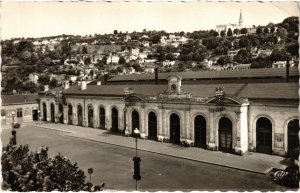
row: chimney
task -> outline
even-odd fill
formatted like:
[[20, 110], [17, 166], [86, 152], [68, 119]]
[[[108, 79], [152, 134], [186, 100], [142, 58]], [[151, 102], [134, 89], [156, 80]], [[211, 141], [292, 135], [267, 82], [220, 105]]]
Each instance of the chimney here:
[[81, 86], [81, 90], [85, 90], [87, 87], [87, 81], [83, 80], [82, 79]]
[[64, 89], [68, 89], [70, 84], [68, 80], [64, 81]]
[[290, 69], [289, 59], [287, 59], [286, 64], [286, 81], [288, 84], [289, 80], [289, 67]]
[[44, 85], [44, 92], [50, 91], [49, 90], [49, 85]]
[[101, 86], [101, 81], [99, 79], [97, 82], [98, 87], [100, 84]]
[[155, 75], [155, 84], [158, 84], [158, 67], [155, 67], [154, 71]]

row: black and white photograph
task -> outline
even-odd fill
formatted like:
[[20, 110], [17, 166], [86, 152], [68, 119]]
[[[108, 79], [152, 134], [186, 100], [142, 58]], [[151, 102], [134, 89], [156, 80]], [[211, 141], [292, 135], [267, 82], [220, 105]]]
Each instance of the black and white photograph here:
[[134, 192], [180, 191], [184, 192], [199, 191], [299, 191], [299, 69], [299, 3], [294, 1], [274, 2], [258, 2], [152, 1], [0, 1], [1, 69], [1, 190], [12, 192], [64, 192], [75, 191], [96, 192], [100, 191], [111, 192], [121, 191]]

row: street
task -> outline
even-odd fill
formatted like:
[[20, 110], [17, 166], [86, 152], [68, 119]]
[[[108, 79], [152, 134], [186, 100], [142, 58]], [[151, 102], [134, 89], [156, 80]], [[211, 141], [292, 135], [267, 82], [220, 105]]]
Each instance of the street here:
[[[256, 190], [263, 191], [287, 191], [287, 187], [277, 185], [272, 180], [270, 176], [252, 173], [209, 164], [152, 153], [139, 151], [137, 155], [141, 157], [141, 173], [142, 179], [138, 183], [138, 189], [142, 191], [156, 191], [160, 190], [171, 191], [179, 190], [183, 191], [202, 190], [216, 191], [217, 190], [229, 190], [252, 191]], [[89, 181], [88, 168], [93, 168], [94, 172], [92, 175], [92, 184], [98, 184], [105, 183], [105, 190], [124, 190], [131, 191], [135, 189], [135, 182], [133, 179], [133, 163], [132, 159], [135, 154], [135, 150], [118, 146], [84, 140], [76, 139], [71, 137], [65, 136], [63, 132], [55, 131], [32, 126], [26, 126], [17, 130], [17, 144], [28, 144], [32, 151], [38, 150], [39, 146], [45, 146], [49, 147], [49, 156], [52, 157], [59, 152], [72, 160], [72, 162], [77, 162], [80, 168], [84, 170], [87, 177], [86, 180]], [[9, 128], [2, 131], [2, 144], [6, 145], [11, 134]], [[87, 132], [91, 128], [86, 128]], [[133, 137], [131, 142], [134, 143]]]

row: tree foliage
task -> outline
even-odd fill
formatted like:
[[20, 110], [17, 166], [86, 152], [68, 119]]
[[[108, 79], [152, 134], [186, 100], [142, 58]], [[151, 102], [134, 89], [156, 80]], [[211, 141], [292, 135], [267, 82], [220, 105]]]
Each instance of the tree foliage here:
[[55, 191], [100, 191], [104, 186], [104, 184], [93, 187], [93, 184], [85, 182], [86, 177], [83, 171], [79, 169], [77, 163], [73, 163], [67, 158], [59, 154], [53, 158], [48, 158], [48, 148], [41, 147], [39, 151], [33, 152], [29, 151], [28, 145], [16, 147], [17, 146], [8, 145], [3, 147], [3, 152], [1, 161], [3, 178], [2, 189], [12, 191], [26, 192], [35, 191], [48, 191], [46, 192]]

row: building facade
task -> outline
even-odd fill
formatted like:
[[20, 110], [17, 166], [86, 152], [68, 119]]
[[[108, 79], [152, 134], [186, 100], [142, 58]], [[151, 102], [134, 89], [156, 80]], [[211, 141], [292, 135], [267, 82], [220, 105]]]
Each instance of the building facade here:
[[1, 95], [2, 100], [1, 113], [1, 125], [9, 125], [13, 123], [20, 123], [36, 121], [39, 119], [39, 109], [38, 96], [36, 95]]
[[137, 127], [140, 131], [141, 138], [197, 147], [239, 154], [243, 154], [250, 151], [284, 156], [299, 145], [298, 133], [299, 129], [298, 106], [298, 83], [257, 83], [225, 84], [196, 84], [182, 85], [181, 76], [172, 75], [167, 78], [167, 84], [132, 85], [128, 86], [118, 85], [100, 85], [74, 86], [61, 91], [40, 93], [41, 120], [108, 130], [114, 132], [120, 132], [129, 137]]

